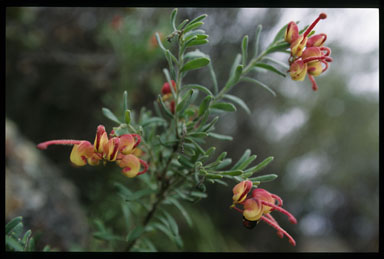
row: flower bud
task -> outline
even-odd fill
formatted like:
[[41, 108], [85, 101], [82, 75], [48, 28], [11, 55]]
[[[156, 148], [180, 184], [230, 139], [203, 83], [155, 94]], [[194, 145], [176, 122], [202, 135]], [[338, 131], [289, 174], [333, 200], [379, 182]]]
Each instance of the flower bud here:
[[301, 60], [297, 60], [293, 62], [290, 67], [290, 75], [293, 80], [299, 81], [303, 81], [305, 77], [307, 70], [307, 64], [305, 63]]
[[97, 129], [97, 131], [94, 143], [94, 151], [97, 152], [103, 152], [104, 145], [108, 142], [108, 138], [107, 134], [103, 125], [99, 125]]
[[319, 34], [317, 34], [310, 37], [307, 42], [307, 47], [321, 47], [326, 40], [327, 39], [327, 35], [323, 33]]
[[[161, 91], [163, 95], [165, 95], [171, 93], [171, 91], [170, 86], [168, 82], [165, 82], [163, 85], [162, 89]], [[176, 91], [176, 84], [174, 80], [171, 80], [172, 85], [175, 91]]]
[[140, 168], [140, 160], [135, 156], [131, 154], [129, 155], [127, 155], [123, 156], [121, 160], [117, 160], [117, 164], [124, 169], [122, 171], [124, 175], [130, 178], [132, 178], [136, 176], [139, 172]]
[[251, 189], [253, 184], [252, 183], [251, 181], [247, 180], [245, 181], [243, 181], [234, 186], [233, 191], [234, 195], [233, 196], [233, 203], [239, 203], [243, 202], [246, 198], [247, 195]]
[[291, 43], [299, 37], [299, 33], [297, 24], [295, 22], [291, 21], [292, 22], [288, 23], [285, 33], [284, 40], [289, 43]]
[[308, 38], [301, 35], [296, 39], [292, 41], [290, 46], [291, 50], [291, 55], [294, 56], [298, 57], [301, 56], [304, 49], [306, 45]]
[[256, 221], [260, 219], [263, 214], [263, 207], [259, 201], [252, 198], [248, 198], [244, 203], [244, 207], [243, 216], [248, 220], [252, 221]]

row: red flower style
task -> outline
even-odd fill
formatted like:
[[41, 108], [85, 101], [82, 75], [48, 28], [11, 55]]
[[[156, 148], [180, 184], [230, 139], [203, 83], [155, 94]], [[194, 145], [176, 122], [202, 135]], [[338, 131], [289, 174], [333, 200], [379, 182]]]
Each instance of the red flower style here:
[[[87, 164], [92, 165], [98, 165], [102, 160], [105, 164], [106, 161], [115, 162], [121, 167], [124, 175], [131, 178], [144, 173], [148, 170], [148, 164], [133, 154], [135, 151], [141, 140], [140, 134], [125, 134], [118, 137], [113, 137], [114, 135], [113, 130], [110, 135], [112, 137], [109, 139], [107, 134], [103, 125], [98, 125], [97, 131], [93, 146], [90, 142], [83, 140], [54, 140], [43, 142], [37, 145], [37, 148], [43, 150], [47, 149], [49, 145], [74, 145], [70, 157], [70, 161], [77, 166], [83, 166]], [[141, 166], [144, 168], [140, 171]]]
[[299, 35], [299, 31], [296, 23], [292, 21], [288, 25], [285, 34], [285, 41], [290, 42], [291, 55], [289, 59], [290, 67], [289, 71], [290, 75], [293, 80], [303, 81], [307, 74], [312, 83], [312, 88], [315, 92], [318, 88], [314, 78], [314, 77], [320, 75], [328, 69], [328, 62], [332, 62], [332, 58], [330, 56], [331, 50], [323, 45], [327, 38], [326, 34], [322, 33], [314, 35], [308, 38], [308, 35], [319, 21], [327, 17], [325, 13], [321, 13], [317, 19], [310, 25], [302, 35]]
[[[246, 227], [251, 228], [253, 222], [265, 221], [265, 222], [277, 230], [277, 233], [280, 238], [287, 236], [291, 245], [295, 246], [296, 244], [295, 239], [282, 228], [280, 226], [270, 213], [275, 210], [280, 212], [288, 216], [289, 221], [293, 224], [297, 224], [296, 218], [289, 212], [282, 208], [283, 203], [282, 199], [278, 196], [274, 194], [270, 193], [264, 189], [256, 188], [252, 191], [252, 195], [250, 197], [246, 197], [252, 188], [252, 182], [247, 180], [239, 183], [233, 189], [233, 203], [231, 207], [243, 214], [243, 218]], [[236, 207], [237, 203], [243, 206], [243, 210]]]

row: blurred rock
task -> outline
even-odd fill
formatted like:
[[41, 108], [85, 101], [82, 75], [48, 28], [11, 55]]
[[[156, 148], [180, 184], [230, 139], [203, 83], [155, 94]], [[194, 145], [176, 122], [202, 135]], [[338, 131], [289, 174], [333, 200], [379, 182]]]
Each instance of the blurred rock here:
[[23, 216], [24, 222], [25, 230], [30, 229], [37, 240], [36, 249], [40, 249], [46, 245], [61, 250], [69, 250], [72, 246], [83, 247], [87, 242], [88, 225], [86, 216], [78, 200], [76, 188], [72, 183], [62, 177], [60, 170], [50, 163], [35, 146], [35, 145], [23, 137], [13, 122], [6, 118], [6, 206], [5, 210], [6, 222], [16, 216]]

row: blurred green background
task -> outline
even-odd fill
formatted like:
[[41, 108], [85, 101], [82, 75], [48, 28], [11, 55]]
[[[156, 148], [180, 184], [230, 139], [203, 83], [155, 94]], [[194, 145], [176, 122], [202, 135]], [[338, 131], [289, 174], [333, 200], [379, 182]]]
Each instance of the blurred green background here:
[[[328, 71], [316, 79], [320, 90], [312, 92], [310, 81], [298, 82], [269, 73], [258, 73], [257, 78], [267, 84], [277, 93], [276, 98], [263, 89], [247, 83], [240, 83], [231, 92], [243, 99], [253, 112], [250, 116], [242, 110], [223, 116], [217, 126], [217, 132], [234, 136], [233, 142], [216, 142], [211, 139], [209, 145], [216, 145], [218, 154], [225, 150], [235, 162], [248, 147], [258, 156], [257, 163], [268, 156], [274, 156], [274, 161], [261, 173], [275, 173], [280, 176], [275, 181], [259, 186], [282, 197], [288, 210], [298, 218], [298, 225], [291, 225], [283, 215], [274, 214], [280, 223], [297, 241], [297, 247], [291, 247], [286, 239], [279, 239], [271, 227], [263, 222], [250, 231], [242, 226], [240, 214], [230, 209], [233, 186], [208, 185], [208, 197], [197, 204], [185, 204], [193, 219], [193, 228], [189, 227], [178, 213], [181, 233], [185, 246], [183, 251], [294, 251], [303, 252], [332, 251], [357, 252], [378, 251], [379, 225], [379, 22], [378, 9], [335, 9], [179, 8], [178, 22], [204, 13], [208, 14], [203, 28], [209, 35], [209, 43], [199, 49], [210, 55], [220, 86], [225, 83], [232, 63], [240, 48], [242, 37], [247, 34], [252, 45], [257, 24], [262, 24], [261, 47], [267, 46], [280, 28], [291, 20], [300, 21], [299, 28], [311, 23], [322, 11], [329, 16], [317, 25], [315, 30], [329, 35], [325, 45], [331, 48], [333, 61]], [[101, 108], [106, 106], [117, 113], [122, 112], [122, 95], [124, 90], [128, 90], [130, 107], [137, 112], [144, 106], [151, 109], [164, 81], [162, 70], [168, 64], [152, 37], [158, 31], [164, 39], [171, 31], [169, 23], [170, 8], [78, 8], [8, 7], [6, 13], [6, 117], [16, 123], [22, 134], [36, 144], [46, 140], [65, 138], [93, 140], [97, 125], [103, 124], [110, 129], [114, 125], [102, 115]], [[139, 181], [122, 178], [114, 168], [92, 167], [73, 168], [69, 163], [70, 148], [56, 147], [42, 153], [63, 171], [63, 176], [78, 187], [80, 202], [89, 220], [89, 240], [84, 248], [74, 244], [70, 250], [101, 251], [113, 248], [92, 238], [93, 220], [100, 217], [113, 229], [119, 229], [121, 224], [121, 208], [112, 181]], [[212, 87], [208, 68], [188, 74], [185, 81]], [[160, 251], [178, 251], [159, 233], [158, 240]], [[288, 55], [274, 54], [277, 59], [287, 63]], [[172, 45], [164, 40], [165, 46], [172, 49]]]

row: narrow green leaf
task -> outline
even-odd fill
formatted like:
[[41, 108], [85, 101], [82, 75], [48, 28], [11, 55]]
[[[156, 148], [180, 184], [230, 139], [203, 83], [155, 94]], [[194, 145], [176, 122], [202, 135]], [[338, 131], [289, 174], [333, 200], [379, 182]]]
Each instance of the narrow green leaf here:
[[274, 157], [270, 156], [271, 157], [268, 157], [261, 162], [255, 166], [246, 170], [245, 171], [245, 175], [246, 177], [250, 177], [253, 174], [259, 171], [265, 167], [271, 162], [273, 161]]
[[182, 87], [182, 89], [195, 89], [205, 93], [209, 95], [209, 96], [213, 96], [212, 92], [206, 87], [202, 85], [194, 84], [187, 84]]
[[22, 218], [23, 220], [22, 216], [17, 216], [19, 217], [16, 217], [12, 219], [6, 224], [5, 229], [5, 234], [10, 234], [11, 231], [20, 223], [22, 223]]
[[144, 127], [154, 124], [167, 124], [166, 120], [162, 119], [164, 118], [156, 117], [152, 117], [148, 119], [141, 123], [142, 126]]
[[186, 137], [185, 140], [187, 140], [192, 143], [201, 154], [205, 154], [205, 152], [203, 148], [193, 139], [189, 137]]
[[210, 73], [212, 80], [213, 85], [215, 94], [219, 93], [218, 92], [218, 87], [217, 80], [215, 72], [213, 68], [212, 62], [210, 62], [208, 66], [209, 67]]
[[235, 71], [227, 82], [225, 86], [224, 87], [224, 92], [230, 91], [229, 90], [230, 88], [238, 82], [241, 76], [243, 69], [243, 65], [238, 65]]
[[208, 133], [204, 132], [190, 132], [192, 133], [188, 133], [188, 136], [196, 138], [203, 138], [208, 136]]
[[240, 158], [236, 163], [231, 169], [231, 170], [235, 170], [239, 168], [239, 167], [244, 161], [248, 159], [251, 153], [251, 150], [250, 149], [246, 149], [242, 156]]
[[179, 234], [179, 229], [176, 221], [175, 220], [170, 214], [163, 210], [163, 212], [166, 217], [168, 223], [172, 232], [175, 236], [178, 236]]
[[181, 164], [186, 167], [189, 168], [194, 168], [194, 164], [189, 161], [185, 156], [181, 155], [180, 155], [178, 159], [178, 160], [180, 163]]
[[233, 95], [228, 94], [224, 94], [223, 97], [227, 99], [232, 101], [237, 104], [242, 108], [249, 114], [252, 112], [250, 110], [244, 101], [238, 97], [237, 97]]
[[232, 159], [231, 158], [227, 158], [225, 159], [219, 163], [219, 165], [214, 169], [220, 169], [224, 168], [232, 163]]
[[30, 230], [28, 230], [24, 235], [22, 239], [22, 243], [27, 245], [32, 234], [32, 231]]
[[232, 141], [233, 139], [233, 137], [231, 136], [219, 134], [211, 132], [210, 133], [209, 131], [208, 136], [218, 139], [223, 140], [227, 140]]
[[189, 21], [188, 19], [184, 19], [186, 20], [182, 20], [184, 21], [182, 22], [177, 26], [177, 30], [182, 30], [183, 28]]
[[178, 9], [176, 8], [174, 9], [173, 10], [171, 14], [171, 24], [175, 32], [177, 30], [175, 22]]
[[280, 61], [279, 60], [266, 56], [268, 57], [264, 57], [263, 60], [266, 60], [274, 63], [280, 66], [286, 70], [290, 69], [289, 68], [288, 64]]
[[249, 180], [253, 181], [266, 182], [272, 181], [276, 179], [279, 176], [275, 174], [266, 174], [268, 175], [264, 175], [256, 177], [249, 178]]
[[287, 24], [283, 26], [278, 32], [275, 36], [272, 42], [273, 43], [274, 43], [280, 40], [283, 40], [287, 26], [289, 25]]
[[125, 109], [125, 122], [126, 124], [130, 124], [131, 118], [131, 111], [127, 109], [126, 111]]
[[257, 155], [253, 155], [243, 161], [240, 165], [237, 166], [237, 169], [243, 169], [245, 168], [257, 158]]
[[122, 124], [115, 114], [110, 110], [107, 108], [103, 107], [102, 110], [103, 114], [109, 119], [119, 124]]
[[[163, 72], [170, 87], [170, 89], [174, 98], [176, 97], [175, 89], [172, 87], [170, 86], [172, 86], [172, 82], [168, 69], [164, 68], [163, 71]], [[177, 85], [176, 86], [177, 88]]]
[[161, 106], [161, 107], [164, 112], [169, 118], [173, 118], [173, 115], [169, 109], [165, 104], [163, 101], [161, 96], [159, 94], [158, 98], [158, 102]]
[[199, 22], [206, 18], [208, 16], [207, 14], [203, 14], [194, 19], [190, 21], [189, 25], [191, 25], [195, 23]]
[[237, 110], [235, 106], [231, 103], [219, 102], [217, 103], [216, 103], [212, 105], [211, 104], [211, 108], [217, 109], [230, 112], [233, 112]]
[[218, 174], [207, 173], [205, 176], [207, 179], [222, 179], [223, 177], [222, 175]]
[[157, 42], [161, 49], [165, 52], [167, 50], [162, 43], [160, 37], [158, 33], [156, 31], [155, 35]]
[[204, 126], [202, 130], [203, 131], [207, 132], [218, 120], [219, 118], [219, 116], [217, 116], [213, 118], [211, 122]]
[[205, 193], [196, 191], [192, 191], [191, 193], [190, 191], [190, 195], [195, 197], [202, 198], [206, 198], [208, 195]]
[[273, 72], [284, 77], [286, 77], [286, 74], [283, 73], [273, 66], [269, 64], [261, 63], [257, 63], [256, 62], [255, 67], [259, 67]]
[[204, 58], [208, 58], [210, 57], [206, 54], [197, 49], [196, 50], [188, 52], [184, 54], [184, 58], [187, 59]]
[[193, 95], [194, 90], [191, 89], [185, 94], [180, 103], [177, 104], [176, 108], [176, 112], [178, 113], [182, 113], [189, 105], [191, 101], [192, 93]]
[[187, 24], [183, 30], [184, 34], [185, 33], [192, 30], [197, 28], [203, 25], [205, 23], [203, 22], [196, 22], [192, 23], [189, 23], [188, 26]]
[[242, 62], [243, 66], [245, 66], [247, 61], [248, 51], [248, 35], [245, 35], [243, 38], [241, 47], [242, 51]]
[[207, 58], [197, 58], [192, 60], [191, 60], [187, 62], [184, 65], [181, 69], [180, 71], [183, 72], [200, 68], [209, 64], [210, 60]]
[[146, 189], [142, 189], [133, 193], [132, 195], [125, 197], [125, 200], [128, 201], [132, 201], [137, 200], [141, 198], [149, 195], [155, 192], [154, 190], [148, 188]]
[[254, 57], [257, 57], [258, 53], [259, 55], [260, 40], [260, 36], [262, 28], [262, 26], [263, 25], [259, 24], [256, 29], [255, 38], [254, 53]]
[[124, 111], [128, 109], [128, 92], [126, 91], [124, 91], [123, 96], [123, 105], [124, 105], [123, 107]]
[[241, 175], [245, 172], [241, 170], [230, 170], [228, 171], [222, 171], [218, 173], [222, 175], [235, 176]]
[[280, 52], [285, 50], [289, 48], [290, 46], [291, 45], [287, 42], [282, 42], [280, 43], [271, 45], [270, 48], [269, 46], [265, 52], [265, 54], [269, 54], [275, 52]]
[[263, 83], [255, 79], [247, 77], [245, 77], [241, 80], [248, 82], [251, 82], [258, 85], [262, 87], [268, 91], [274, 96], [276, 96], [276, 93], [269, 87]]
[[140, 225], [136, 226], [131, 232], [129, 232], [126, 238], [127, 243], [128, 243], [138, 238], [144, 231], [144, 227]]
[[205, 97], [202, 101], [199, 107], [199, 109], [198, 116], [202, 116], [208, 109], [211, 101], [213, 97], [211, 96], [213, 95], [209, 95]]
[[187, 223], [190, 227], [193, 225], [191, 218], [186, 210], [180, 203], [178, 200], [172, 197], [168, 197], [167, 200], [168, 201], [174, 205], [181, 213], [182, 215], [185, 219]]
[[189, 47], [194, 46], [207, 44], [210, 41], [206, 39], [201, 39], [197, 38], [195, 39], [194, 39], [187, 44], [186, 43], [186, 47]]

